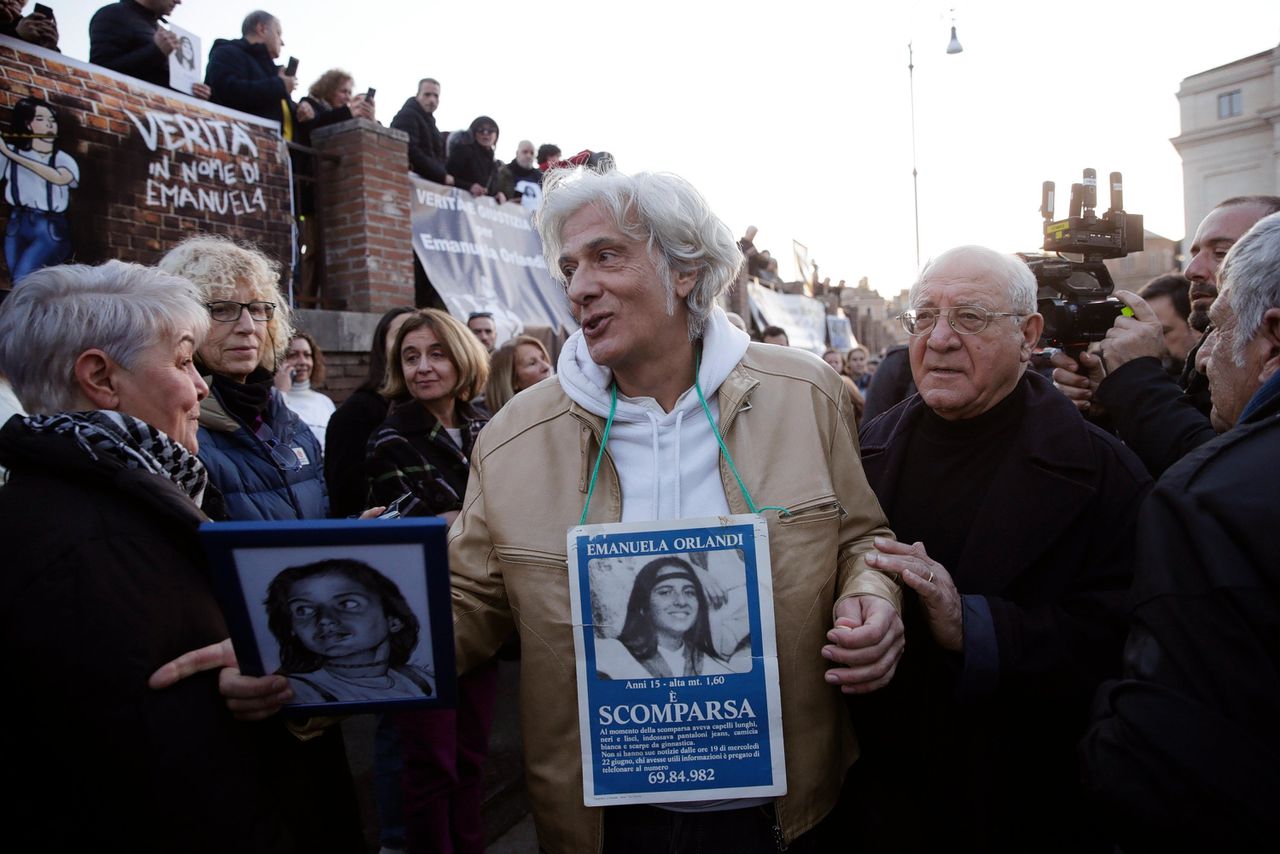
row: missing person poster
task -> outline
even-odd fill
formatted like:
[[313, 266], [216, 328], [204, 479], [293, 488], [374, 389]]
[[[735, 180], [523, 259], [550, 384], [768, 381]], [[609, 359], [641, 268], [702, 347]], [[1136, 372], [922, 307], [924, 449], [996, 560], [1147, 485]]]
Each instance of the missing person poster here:
[[170, 84], [172, 88], [187, 94], [193, 94], [193, 84], [202, 82], [203, 77], [202, 66], [202, 48], [199, 36], [178, 26], [169, 24], [169, 30], [178, 40], [177, 47], [169, 54]]
[[786, 789], [768, 538], [765, 520], [752, 514], [666, 522], [589, 525], [571, 529], [568, 537], [585, 804], [660, 803], [780, 796]]

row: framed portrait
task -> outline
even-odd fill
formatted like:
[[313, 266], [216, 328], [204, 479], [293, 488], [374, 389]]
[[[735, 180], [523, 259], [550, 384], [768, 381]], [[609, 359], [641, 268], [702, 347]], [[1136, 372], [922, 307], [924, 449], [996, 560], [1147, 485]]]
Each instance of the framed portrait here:
[[205, 523], [199, 531], [214, 573], [215, 589], [225, 613], [241, 671], [251, 676], [278, 673], [288, 678], [295, 698], [282, 711], [296, 715], [339, 714], [417, 707], [453, 707], [455, 699], [455, 668], [445, 521], [434, 518]]

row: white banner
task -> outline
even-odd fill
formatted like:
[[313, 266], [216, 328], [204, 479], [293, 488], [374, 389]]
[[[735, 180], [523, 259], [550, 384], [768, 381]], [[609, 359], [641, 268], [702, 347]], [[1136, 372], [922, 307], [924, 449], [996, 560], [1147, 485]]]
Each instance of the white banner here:
[[827, 317], [825, 306], [818, 300], [806, 296], [777, 293], [754, 282], [748, 282], [748, 294], [753, 309], [765, 320], [766, 324], [780, 327], [786, 331], [791, 346], [807, 349], [819, 355], [826, 349]]

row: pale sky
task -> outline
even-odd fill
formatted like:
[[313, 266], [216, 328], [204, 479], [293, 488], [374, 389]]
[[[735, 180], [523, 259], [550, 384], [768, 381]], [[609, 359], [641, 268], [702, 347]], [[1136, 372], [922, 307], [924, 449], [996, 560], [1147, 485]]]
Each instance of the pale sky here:
[[[909, 285], [915, 273], [907, 46], [913, 40], [922, 259], [960, 243], [981, 243], [1006, 252], [1039, 247], [1041, 181], [1058, 182], [1060, 218], [1082, 167], [1125, 174], [1125, 209], [1145, 215], [1147, 229], [1177, 240], [1183, 237], [1181, 165], [1169, 139], [1180, 133], [1176, 89], [1190, 75], [1280, 44], [1280, 1], [1258, 0], [1134, 2], [1130, 0], [1086, 0], [1057, 4], [988, 0], [955, 4], [954, 18], [964, 53], [946, 56], [951, 16], [949, 4], [726, 0], [520, 3], [274, 0], [266, 8], [282, 20], [285, 52], [300, 59], [298, 97], [325, 70], [336, 65], [353, 73], [358, 90], [377, 87], [378, 119], [387, 124], [424, 75], [442, 80], [442, 98], [436, 116], [442, 130], [465, 128], [476, 115], [491, 115], [501, 127], [498, 155], [510, 161], [520, 138], [556, 143], [568, 154], [584, 148], [611, 150], [623, 171], [658, 170], [678, 173], [698, 187], [738, 236], [752, 223], [760, 230], [756, 243], [779, 257], [784, 278], [795, 278], [790, 241], [801, 240], [832, 281], [865, 277], [886, 297]], [[241, 19], [252, 7], [208, 0], [187, 0], [170, 18], [203, 37], [205, 55], [217, 37], [238, 37]], [[88, 20], [101, 0], [54, 0], [64, 54], [88, 59]]]

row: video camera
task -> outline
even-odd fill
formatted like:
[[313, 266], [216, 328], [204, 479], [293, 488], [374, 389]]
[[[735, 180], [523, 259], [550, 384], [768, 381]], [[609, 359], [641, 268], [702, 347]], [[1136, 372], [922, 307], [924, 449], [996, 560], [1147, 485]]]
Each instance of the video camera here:
[[[1055, 185], [1050, 180], [1043, 183], [1041, 211], [1044, 222], [1043, 249], [1056, 255], [1019, 253], [1035, 275], [1038, 286], [1038, 310], [1045, 320], [1040, 344], [1080, 352], [1093, 342], [1102, 340], [1118, 316], [1129, 310], [1112, 295], [1114, 283], [1103, 259], [1123, 257], [1144, 248], [1143, 216], [1123, 211], [1122, 175], [1118, 172], [1110, 173], [1110, 209], [1100, 217], [1095, 214], [1097, 191], [1096, 170], [1085, 168], [1082, 183], [1073, 184], [1068, 219], [1054, 221]], [[1078, 261], [1062, 257], [1063, 252], [1082, 256]]]

